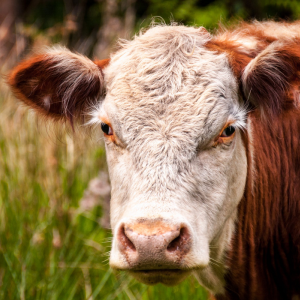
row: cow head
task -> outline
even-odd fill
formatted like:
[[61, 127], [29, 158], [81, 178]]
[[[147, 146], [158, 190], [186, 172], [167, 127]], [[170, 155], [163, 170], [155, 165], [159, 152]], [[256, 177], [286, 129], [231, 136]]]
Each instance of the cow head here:
[[[112, 188], [111, 195], [111, 224], [114, 236], [110, 260], [111, 268], [128, 271], [139, 280], [148, 284], [163, 283], [169, 285], [177, 284], [193, 271], [197, 271], [198, 276], [206, 286], [216, 291], [221, 291], [225, 253], [229, 246], [234, 229], [238, 205], [243, 196], [247, 173], [247, 159], [243, 135], [246, 128], [246, 109], [239, 90], [239, 79], [234, 72], [228, 54], [212, 50], [205, 47], [211, 38], [207, 32], [198, 28], [179, 26], [157, 26], [128, 42], [123, 42], [108, 64], [108, 60], [95, 62], [62, 48], [56, 48], [21, 63], [11, 74], [9, 82], [17, 96], [27, 104], [49, 117], [71, 119], [93, 109], [91, 122], [99, 124], [104, 132], [107, 158]], [[255, 58], [247, 68], [241, 79], [246, 88], [255, 91], [256, 81], [250, 80], [255, 66]]]

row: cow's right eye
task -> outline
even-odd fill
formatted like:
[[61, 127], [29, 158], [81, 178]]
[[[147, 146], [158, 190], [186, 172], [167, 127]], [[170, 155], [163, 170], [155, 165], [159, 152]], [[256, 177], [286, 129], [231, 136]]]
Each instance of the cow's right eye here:
[[108, 124], [101, 122], [101, 128], [104, 133], [104, 134], [109, 135], [113, 135], [113, 133], [112, 129]]
[[232, 136], [235, 132], [235, 127], [233, 126], [227, 126], [229, 127], [225, 128], [221, 134], [221, 137], [228, 137]]

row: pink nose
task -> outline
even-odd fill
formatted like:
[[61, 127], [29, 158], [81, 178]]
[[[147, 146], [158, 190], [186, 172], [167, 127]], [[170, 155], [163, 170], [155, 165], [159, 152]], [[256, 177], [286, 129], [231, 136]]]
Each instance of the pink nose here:
[[191, 238], [187, 226], [181, 224], [177, 225], [173, 225], [163, 220], [159, 219], [151, 220], [147, 219], [143, 219], [131, 224], [123, 224], [120, 228], [117, 237], [120, 251], [124, 256], [131, 269], [152, 269], [173, 268], [180, 267], [180, 264], [185, 255], [189, 252], [191, 245]]

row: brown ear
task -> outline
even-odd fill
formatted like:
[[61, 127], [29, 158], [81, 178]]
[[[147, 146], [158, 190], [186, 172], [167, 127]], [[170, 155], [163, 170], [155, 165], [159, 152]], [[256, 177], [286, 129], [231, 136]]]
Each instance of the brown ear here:
[[69, 120], [73, 126], [74, 117], [80, 116], [90, 106], [96, 103], [104, 89], [103, 84], [103, 76], [102, 69], [108, 64], [109, 60], [98, 61], [94, 62], [82, 55], [73, 53], [66, 48], [56, 47], [49, 50], [43, 54], [38, 55], [22, 62], [13, 70], [9, 76], [8, 82], [16, 96], [26, 104], [47, 116], [54, 118], [63, 118]]
[[291, 42], [274, 42], [267, 47], [253, 59], [249, 63], [244, 70], [241, 79], [245, 96], [250, 98], [250, 101], [267, 112], [273, 114], [277, 114], [287, 105], [292, 102], [294, 104], [296, 91], [298, 91], [300, 78], [299, 74], [300, 68], [300, 40], [294, 40]]

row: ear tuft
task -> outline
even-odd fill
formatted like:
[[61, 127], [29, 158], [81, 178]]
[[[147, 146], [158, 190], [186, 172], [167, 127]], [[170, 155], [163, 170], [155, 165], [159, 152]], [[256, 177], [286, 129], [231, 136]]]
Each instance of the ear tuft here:
[[99, 66], [83, 55], [73, 53], [67, 49], [62, 47], [49, 48], [44, 54], [38, 55], [22, 62], [11, 72], [8, 82], [17, 97], [30, 106], [47, 116], [54, 118], [65, 118], [69, 120], [73, 127], [73, 119], [78, 116], [82, 116], [84, 112], [89, 106], [98, 101], [100, 96], [103, 92], [103, 74], [100, 66]]
[[246, 97], [256, 106], [273, 115], [279, 113], [287, 103], [295, 99], [288, 99], [292, 93], [290, 93], [294, 82], [299, 80], [300, 60], [300, 55], [299, 42], [297, 43], [294, 41], [288, 43], [274, 42], [265, 49], [253, 59], [250, 62], [245, 68], [241, 78], [244, 92]]

